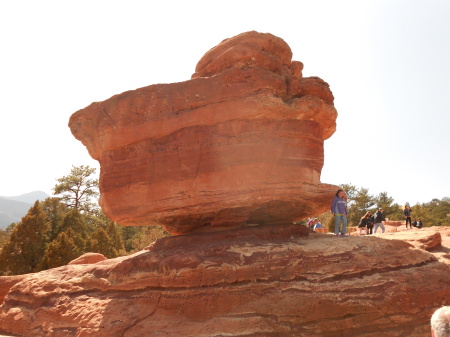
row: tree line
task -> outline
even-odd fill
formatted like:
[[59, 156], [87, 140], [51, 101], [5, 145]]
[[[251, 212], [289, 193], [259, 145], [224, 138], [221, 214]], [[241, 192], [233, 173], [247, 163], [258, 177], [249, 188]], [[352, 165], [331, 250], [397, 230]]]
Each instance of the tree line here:
[[95, 169], [88, 166], [72, 167], [70, 174], [59, 179], [53, 190], [55, 197], [50, 197], [43, 201], [36, 201], [19, 223], [12, 224], [5, 229], [0, 231], [0, 275], [15, 275], [35, 272], [64, 265], [87, 252], [98, 252], [109, 258], [130, 254], [143, 249], [156, 239], [170, 235], [160, 227], [126, 227], [120, 226], [109, 220], [93, 200], [99, 195], [98, 188], [98, 180], [91, 177], [95, 173]]

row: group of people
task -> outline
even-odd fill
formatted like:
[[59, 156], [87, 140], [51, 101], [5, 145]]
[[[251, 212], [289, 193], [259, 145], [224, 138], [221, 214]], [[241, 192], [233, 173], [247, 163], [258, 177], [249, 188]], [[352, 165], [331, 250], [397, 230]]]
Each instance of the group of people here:
[[[341, 189], [339, 189], [331, 204], [331, 211], [335, 217], [335, 234], [339, 236], [346, 236], [348, 211], [347, 208], [347, 198], [345, 192]], [[450, 308], [449, 306], [443, 307], [435, 311], [431, 318], [431, 333], [432, 337], [450, 337]], [[362, 217], [358, 226], [360, 235], [363, 228], [366, 228], [366, 234], [372, 234], [372, 228], [374, 235], [380, 226], [384, 234], [385, 228], [382, 221], [385, 221], [384, 212], [380, 207], [373, 215], [369, 211]], [[414, 222], [411, 222], [411, 213], [412, 211], [408, 203], [406, 204], [404, 209], [405, 223], [408, 230], [408, 222], [411, 230], [413, 226], [420, 228], [422, 228], [423, 224], [421, 220], [416, 218]], [[339, 229], [342, 221], [342, 230]]]
[[[347, 236], [348, 213], [347, 202], [347, 197], [345, 191], [341, 189], [339, 189], [332, 201], [331, 210], [335, 218], [335, 236]], [[384, 234], [385, 228], [383, 221], [386, 221], [383, 208], [378, 208], [376, 212], [373, 214], [369, 211], [364, 214], [358, 225], [359, 232], [358, 235], [361, 235], [362, 230], [365, 229], [367, 235], [376, 234], [379, 226]], [[415, 219], [413, 223], [411, 220], [411, 215], [412, 209], [407, 202], [403, 211], [405, 217], [406, 229], [412, 229], [413, 226], [419, 228], [423, 228], [423, 223], [420, 218]], [[410, 228], [407, 227], [409, 222]], [[341, 228], [341, 222], [342, 224], [342, 231]]]
[[[345, 191], [339, 188], [332, 202], [331, 207], [331, 211], [335, 218], [335, 236], [347, 237], [348, 212], [347, 203], [347, 197]], [[385, 232], [385, 228], [383, 222], [385, 221], [384, 210], [380, 207], [373, 216], [371, 212], [367, 212], [362, 218], [358, 226], [359, 230], [359, 236], [363, 228], [365, 228], [367, 234], [376, 234], [378, 228], [381, 227], [383, 233]], [[341, 228], [341, 222], [342, 224], [342, 231]]]
[[[405, 217], [405, 223], [407, 231], [408, 229], [412, 229], [412, 227], [422, 228], [423, 227], [423, 223], [420, 218], [414, 219], [413, 223], [411, 220], [411, 214], [412, 210], [409, 205], [408, 203], [407, 203], [404, 208], [403, 212]], [[410, 226], [409, 228], [408, 227], [408, 222]]]
[[316, 231], [316, 229], [323, 228], [323, 227], [318, 218], [308, 218], [307, 226], [314, 231]]
[[365, 229], [366, 233], [366, 235], [375, 234], [380, 226], [381, 229], [383, 234], [385, 231], [385, 227], [383, 223], [386, 220], [384, 215], [384, 211], [381, 207], [374, 213], [376, 214], [372, 214], [369, 210], [361, 219], [358, 225], [359, 233], [358, 231], [358, 236], [360, 236], [363, 229]]

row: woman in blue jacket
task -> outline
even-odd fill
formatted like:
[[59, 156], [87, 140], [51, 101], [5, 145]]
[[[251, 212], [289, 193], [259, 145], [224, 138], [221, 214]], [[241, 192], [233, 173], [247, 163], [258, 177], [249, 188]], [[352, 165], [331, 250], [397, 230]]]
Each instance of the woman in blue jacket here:
[[[347, 207], [347, 197], [344, 190], [339, 189], [336, 194], [332, 202], [331, 207], [331, 211], [335, 218], [335, 233], [338, 237], [341, 232], [340, 236], [346, 236], [347, 224], [347, 218], [348, 214]], [[340, 224], [342, 220], [342, 230], [340, 233]]]

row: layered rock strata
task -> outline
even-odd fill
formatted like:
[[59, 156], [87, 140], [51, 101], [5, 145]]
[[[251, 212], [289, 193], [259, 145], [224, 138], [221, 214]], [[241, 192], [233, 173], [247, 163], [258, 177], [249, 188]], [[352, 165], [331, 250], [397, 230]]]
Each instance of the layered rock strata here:
[[303, 63], [291, 60], [292, 51], [283, 40], [270, 34], [248, 32], [226, 40], [206, 53], [197, 66], [192, 79], [179, 83], [153, 85], [116, 95], [102, 102], [96, 102], [72, 115], [69, 125], [74, 136], [83, 142], [92, 157], [100, 162], [100, 205], [109, 218], [122, 225], [163, 225], [167, 231], [176, 234], [239, 227], [251, 224], [274, 224], [291, 222], [326, 210], [338, 187], [319, 183], [324, 159], [324, 141], [334, 133], [337, 114], [328, 84], [318, 77], [302, 77]]
[[253, 227], [212, 233], [201, 233], [160, 239], [146, 250], [130, 256], [107, 260], [87, 265], [69, 265], [29, 275], [14, 285], [6, 296], [0, 311], [0, 329], [25, 336], [45, 337], [86, 336], [106, 337], [173, 336], [197, 337], [242, 336], [254, 337], [269, 336], [334, 336], [360, 337], [387, 336], [429, 336], [429, 319], [434, 310], [447, 302], [450, 297], [450, 269], [428, 252], [414, 248], [408, 243], [371, 236], [342, 238], [326, 234], [309, 234], [307, 227], [290, 225]]

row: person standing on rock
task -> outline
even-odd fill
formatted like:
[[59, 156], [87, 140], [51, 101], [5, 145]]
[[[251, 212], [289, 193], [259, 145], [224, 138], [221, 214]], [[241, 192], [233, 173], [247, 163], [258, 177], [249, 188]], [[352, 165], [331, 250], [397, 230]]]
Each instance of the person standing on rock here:
[[406, 229], [408, 230], [408, 221], [410, 225], [410, 229], [412, 229], [411, 216], [412, 209], [410, 208], [409, 204], [406, 204], [404, 210], [403, 210], [405, 218]]
[[445, 306], [440, 308], [435, 311], [431, 318], [431, 337], [450, 337], [450, 306]]
[[363, 218], [362, 216], [358, 225], [359, 233], [358, 231], [358, 236], [360, 236], [363, 229], [365, 229], [367, 236], [367, 225], [368, 219], [370, 215], [370, 212], [366, 212], [363, 216]]
[[374, 217], [369, 210], [368, 215], [366, 229], [366, 235], [370, 235], [373, 234], [374, 218]]
[[[331, 207], [331, 211], [335, 218], [335, 235], [342, 236], [346, 237], [347, 225], [348, 210], [347, 209], [347, 197], [344, 190], [339, 189], [336, 194], [332, 201]], [[342, 220], [342, 230], [340, 233], [340, 224]]]
[[374, 217], [374, 234], [376, 234], [378, 227], [381, 227], [383, 234], [385, 231], [385, 227], [383, 223], [381, 222], [385, 221], [384, 210], [381, 208], [379, 208]]

